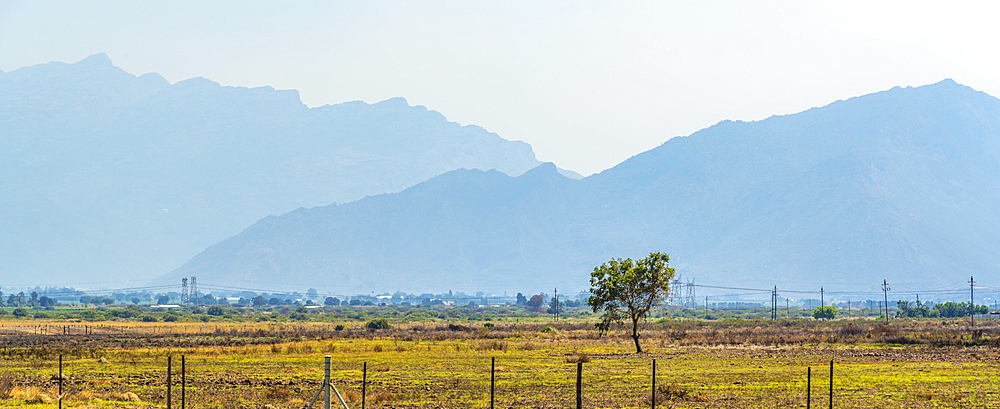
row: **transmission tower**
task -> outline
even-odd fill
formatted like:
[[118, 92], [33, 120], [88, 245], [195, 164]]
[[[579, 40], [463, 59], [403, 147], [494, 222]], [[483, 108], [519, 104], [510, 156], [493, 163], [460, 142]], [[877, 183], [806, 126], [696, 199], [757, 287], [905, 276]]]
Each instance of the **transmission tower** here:
[[189, 297], [188, 278], [182, 278], [181, 300], [180, 300], [183, 305], [189, 301]]
[[681, 290], [682, 282], [678, 274], [670, 283], [670, 292], [668, 296], [667, 304], [674, 305], [679, 304], [683, 304], [684, 299]]
[[695, 292], [694, 279], [691, 279], [686, 285], [686, 297], [685, 305], [689, 307], [697, 307], [696, 295]]
[[190, 289], [191, 298], [196, 305], [199, 304], [199, 299], [197, 287], [196, 277], [192, 276], [190, 279], [191, 288]]

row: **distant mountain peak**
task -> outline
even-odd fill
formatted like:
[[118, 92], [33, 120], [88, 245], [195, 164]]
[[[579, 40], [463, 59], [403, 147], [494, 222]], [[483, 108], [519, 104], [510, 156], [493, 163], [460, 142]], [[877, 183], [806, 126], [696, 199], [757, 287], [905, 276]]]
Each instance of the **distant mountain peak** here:
[[137, 77], [142, 83], [151, 86], [161, 88], [165, 87], [170, 86], [170, 83], [158, 73], [153, 72], [151, 73], [147, 73]]
[[394, 97], [376, 103], [371, 105], [384, 108], [403, 109], [409, 108], [411, 107], [406, 99], [402, 97]]
[[196, 77], [183, 80], [178, 82], [173, 85], [179, 89], [188, 88], [199, 88], [203, 87], [216, 88], [221, 87], [221, 84], [210, 80], [203, 77]]
[[103, 52], [73, 63], [51, 62], [24, 67], [0, 75], [0, 227], [0, 280], [9, 285], [12, 279], [38, 280], [31, 284], [54, 284], [75, 277], [99, 277], [103, 281], [152, 277], [168, 271], [211, 244], [235, 234], [266, 215], [337, 202], [346, 203], [374, 195], [400, 191], [458, 168], [495, 169], [486, 177], [499, 179], [521, 174], [540, 164], [527, 143], [506, 140], [481, 128], [448, 122], [444, 116], [421, 106], [411, 107], [404, 98], [392, 98], [377, 104], [357, 102], [311, 109], [302, 103], [298, 91], [223, 85], [199, 76], [172, 84], [155, 72], [137, 76], [115, 66]]
[[569, 179], [558, 171], [559, 170], [553, 162], [545, 162], [531, 169], [519, 176], [519, 178], [530, 179], [548, 179], [550, 178]]
[[108, 55], [104, 53], [99, 53], [87, 57], [73, 65], [83, 67], [115, 67], [112, 61]]
[[[1000, 101], [948, 79], [929, 85], [893, 89], [754, 122], [724, 121], [685, 137], [676, 138], [579, 182], [558, 177], [556, 166], [545, 162], [513, 179], [493, 171], [455, 170], [395, 194], [381, 195], [346, 204], [270, 218], [209, 249], [166, 276], [158, 283], [176, 283], [182, 277], [197, 275], [206, 282], [238, 282], [244, 286], [268, 285], [300, 290], [307, 283], [333, 282], [327, 291], [435, 291], [443, 283], [463, 291], [491, 289], [522, 291], [557, 287], [568, 290], [587, 288], [589, 270], [612, 257], [639, 257], [654, 250], [669, 253], [678, 272], [703, 284], [830, 289], [859, 290], [887, 279], [895, 286], [914, 291], [945, 286], [969, 272], [995, 271], [1000, 246]], [[275, 284], [274, 277], [295, 277]]]

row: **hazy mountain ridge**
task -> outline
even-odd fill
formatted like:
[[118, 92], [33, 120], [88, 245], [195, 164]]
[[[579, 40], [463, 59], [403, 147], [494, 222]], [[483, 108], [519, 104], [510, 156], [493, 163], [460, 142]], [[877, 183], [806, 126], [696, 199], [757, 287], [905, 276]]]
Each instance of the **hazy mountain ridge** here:
[[[703, 282], [833, 288], [889, 279], [904, 287], [927, 288], [953, 284], [972, 274], [994, 272], [1000, 263], [1000, 100], [949, 80], [918, 88], [896, 88], [793, 114], [752, 122], [725, 121], [686, 137], [675, 138], [603, 172], [578, 181], [554, 179], [550, 166], [514, 179], [458, 170], [396, 194], [374, 197], [345, 205], [296, 211], [258, 224], [189, 261], [164, 279], [196, 274], [202, 281], [294, 275], [300, 283], [335, 291], [511, 290], [539, 291], [554, 286], [570, 290], [586, 288], [589, 270], [612, 257], [640, 257], [651, 251], [667, 251], [681, 273]], [[232, 249], [257, 249], [252, 258]]]
[[352, 102], [309, 109], [301, 102], [297, 91], [223, 86], [201, 77], [170, 84], [158, 74], [135, 76], [115, 67], [106, 55], [98, 54], [71, 65], [57, 62], [19, 69], [0, 76], [0, 206], [0, 223], [7, 234], [0, 238], [1, 279], [90, 277], [82, 281], [153, 277], [177, 266], [206, 247], [236, 233], [267, 214], [281, 214], [299, 207], [352, 201], [374, 194], [398, 191], [445, 172], [460, 168], [496, 169], [516, 176], [540, 164], [528, 144], [504, 139], [477, 126], [464, 126], [448, 121], [443, 115], [397, 98], [374, 104]]

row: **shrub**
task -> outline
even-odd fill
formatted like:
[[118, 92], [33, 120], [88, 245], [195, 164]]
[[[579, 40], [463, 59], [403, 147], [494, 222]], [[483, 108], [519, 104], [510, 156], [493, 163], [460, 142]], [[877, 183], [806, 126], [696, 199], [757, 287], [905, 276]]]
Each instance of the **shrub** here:
[[90, 321], [105, 320], [106, 316], [100, 312], [95, 310], [86, 310], [78, 314], [78, 318]]
[[821, 307], [817, 307], [814, 311], [812, 316], [816, 319], [832, 319], [836, 317], [837, 311], [836, 307], [832, 306], [823, 306]]
[[474, 346], [474, 349], [480, 351], [501, 351], [506, 352], [508, 348], [508, 344], [503, 341], [492, 340], [480, 343]]
[[17, 317], [24, 317], [28, 316], [28, 312], [27, 309], [23, 308], [15, 308], [13, 311], [13, 315]]
[[221, 316], [225, 314], [225, 310], [221, 306], [215, 305], [208, 307], [207, 312], [208, 315], [217, 316]]
[[142, 312], [139, 308], [135, 307], [131, 307], [123, 309], [113, 309], [108, 312], [113, 316], [120, 318], [136, 318], [140, 317]]
[[574, 352], [566, 358], [566, 363], [586, 363], [591, 361], [590, 357], [583, 353], [578, 352]]
[[151, 315], [143, 315], [140, 319], [144, 322], [157, 322], [158, 320], [157, 318]]
[[391, 326], [385, 318], [375, 318], [368, 321], [364, 326], [370, 330], [384, 329], [388, 329], [392, 328]]
[[169, 315], [169, 314], [165, 316], [164, 315], [163, 321], [166, 322], [176, 322], [179, 320], [178, 316], [174, 315]]

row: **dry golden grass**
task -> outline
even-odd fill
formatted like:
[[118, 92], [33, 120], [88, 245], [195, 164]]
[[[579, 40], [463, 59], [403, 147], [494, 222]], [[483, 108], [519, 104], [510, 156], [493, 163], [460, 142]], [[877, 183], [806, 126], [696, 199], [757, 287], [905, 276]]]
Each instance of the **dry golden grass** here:
[[[63, 353], [68, 374], [64, 404], [68, 407], [114, 408], [163, 406], [165, 402], [165, 357], [173, 355], [174, 371], [179, 371], [179, 354], [188, 357], [187, 400], [194, 407], [258, 409], [267, 404], [285, 408], [298, 407], [315, 394], [322, 380], [323, 355], [332, 355], [334, 383], [353, 406], [360, 402], [362, 365], [368, 363], [366, 404], [372, 407], [483, 407], [488, 394], [490, 358], [496, 358], [497, 400], [504, 407], [562, 407], [572, 404], [576, 364], [583, 362], [586, 407], [649, 407], [650, 359], [658, 358], [659, 396], [665, 406], [715, 408], [750, 407], [763, 399], [783, 408], [803, 404], [805, 367], [820, 375], [831, 358], [837, 361], [839, 407], [869, 407], [881, 399], [891, 399], [895, 407], [925, 408], [948, 407], [1000, 407], [1000, 380], [984, 375], [1000, 371], [1000, 355], [994, 345], [1000, 342], [1000, 325], [977, 322], [977, 334], [957, 321], [902, 321], [884, 324], [861, 320], [825, 322], [803, 321], [731, 321], [725, 322], [669, 321], [649, 325], [642, 335], [644, 354], [635, 354], [630, 338], [620, 331], [600, 338], [590, 325], [580, 323], [499, 325], [484, 330], [474, 325], [404, 324], [382, 331], [335, 331], [308, 336], [239, 337], [227, 335], [131, 338], [99, 337], [51, 337], [33, 345], [22, 338], [10, 338], [0, 367], [11, 386], [9, 398], [0, 399], [0, 406], [50, 408], [39, 395], [54, 397], [55, 360]], [[175, 373], [175, 404], [179, 379]], [[814, 378], [814, 387], [827, 380]]]

